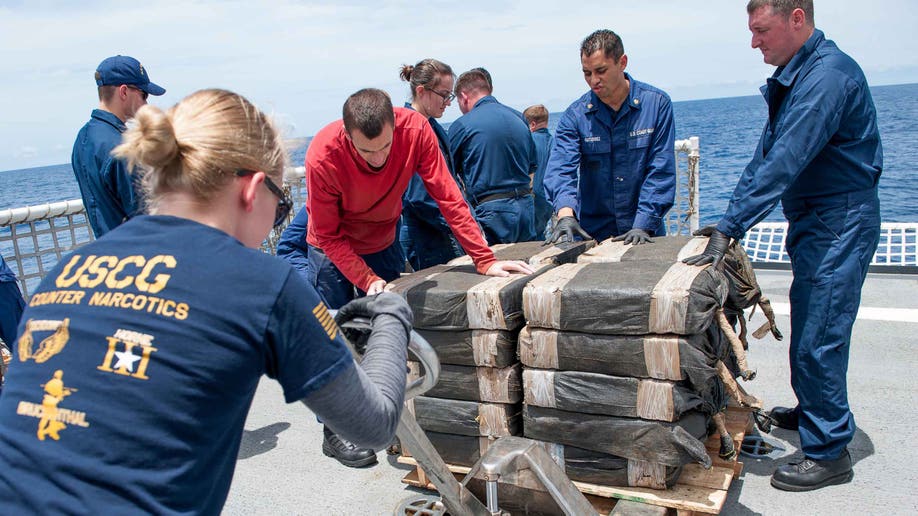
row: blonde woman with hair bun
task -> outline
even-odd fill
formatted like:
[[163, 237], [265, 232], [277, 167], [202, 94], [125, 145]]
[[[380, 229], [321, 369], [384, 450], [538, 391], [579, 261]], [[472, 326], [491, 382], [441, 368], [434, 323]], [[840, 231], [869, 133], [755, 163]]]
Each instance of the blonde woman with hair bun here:
[[[384, 448], [394, 436], [404, 399], [404, 368], [412, 312], [396, 294], [382, 294], [345, 305], [339, 312], [337, 321], [359, 316], [374, 320], [361, 366], [356, 365], [337, 326], [317, 294], [288, 264], [257, 249], [272, 227], [287, 219], [290, 203], [280, 188], [287, 155], [280, 135], [268, 117], [242, 96], [223, 90], [201, 90], [166, 111], [148, 105], [141, 108], [114, 153], [141, 173], [151, 214], [135, 217], [62, 259], [43, 280], [22, 316], [29, 333], [19, 338], [43, 342], [65, 324], [68, 330], [48, 356], [23, 357], [11, 367], [0, 403], [0, 497], [8, 514], [71, 512], [105, 514], [219, 514], [228, 493], [247, 414], [262, 374], [279, 381], [287, 402], [303, 401], [326, 425], [350, 441], [375, 450]], [[40, 419], [48, 403], [55, 405], [57, 417]]]

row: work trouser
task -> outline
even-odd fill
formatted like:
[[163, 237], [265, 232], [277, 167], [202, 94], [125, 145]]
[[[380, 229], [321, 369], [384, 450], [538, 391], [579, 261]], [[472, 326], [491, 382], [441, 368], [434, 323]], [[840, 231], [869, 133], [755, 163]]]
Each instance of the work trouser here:
[[[329, 309], [338, 309], [353, 299], [366, 295], [364, 291], [356, 288], [332, 262], [322, 250], [310, 245], [308, 253], [310, 274], [314, 279], [314, 286], [322, 299]], [[397, 279], [405, 268], [405, 258], [399, 240], [397, 231], [396, 237], [392, 244], [384, 250], [378, 252], [360, 256], [375, 274], [387, 282]]]
[[806, 456], [816, 460], [836, 459], [854, 436], [855, 422], [848, 403], [846, 380], [851, 334], [869, 264], [878, 245], [880, 225], [879, 206], [876, 188], [865, 191], [814, 198], [783, 200], [784, 212], [790, 224], [786, 245], [794, 276], [790, 291], [791, 321], [790, 364], [792, 387], [798, 400], [799, 428], [801, 447]]
[[518, 197], [498, 199], [484, 202], [474, 207], [475, 218], [483, 230], [488, 244], [492, 245], [500, 243], [513, 243], [537, 240], [534, 222], [534, 206], [532, 193]]
[[439, 220], [429, 221], [412, 213], [408, 210], [404, 210], [402, 215], [403, 227], [402, 243], [410, 264], [415, 271], [445, 263], [452, 259], [464, 255], [463, 250], [441, 216]]

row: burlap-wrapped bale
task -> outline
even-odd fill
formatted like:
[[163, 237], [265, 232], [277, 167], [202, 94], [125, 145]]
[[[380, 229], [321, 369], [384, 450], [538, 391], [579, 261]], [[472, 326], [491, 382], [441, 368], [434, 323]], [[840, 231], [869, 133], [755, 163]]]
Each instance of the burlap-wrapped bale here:
[[530, 280], [553, 267], [553, 265], [541, 265], [533, 275], [513, 274], [507, 277], [491, 277], [478, 274], [473, 265], [438, 265], [395, 280], [386, 286], [386, 290], [400, 294], [407, 300], [414, 314], [414, 327], [419, 328], [449, 330], [482, 329], [495, 330], [516, 330], [524, 324], [521, 291]]
[[[470, 436], [426, 430], [425, 434], [440, 456], [447, 464], [470, 467], [475, 464], [486, 451], [493, 439], [482, 436]], [[411, 450], [407, 448], [407, 453], [411, 455]]]
[[534, 368], [590, 372], [617, 376], [625, 376], [666, 380], [685, 381], [696, 391], [703, 390], [717, 375], [715, 367], [718, 358], [725, 354], [728, 347], [717, 328], [713, 324], [704, 333], [692, 335], [603, 335], [525, 327], [519, 334], [519, 358], [525, 366]]
[[[708, 237], [713, 226], [702, 230], [698, 236], [689, 237], [680, 235], [661, 237], [655, 237], [653, 245], [627, 245], [622, 242], [605, 241], [585, 252], [577, 259], [578, 263], [631, 262], [658, 261], [672, 263], [703, 252], [708, 242]], [[728, 281], [728, 295], [723, 306], [729, 314], [740, 314], [742, 310], [758, 304], [768, 320], [768, 325], [756, 332], [756, 336], [761, 338], [766, 330], [770, 330], [779, 341], [782, 337], [775, 324], [774, 314], [769, 301], [763, 294], [758, 284], [752, 264], [745, 250], [736, 240], [729, 247], [724, 257], [722, 270]]]
[[[681, 466], [673, 467], [649, 463], [645, 461], [631, 460], [613, 455], [560, 444], [543, 442], [542, 445], [559, 465], [563, 467], [570, 479], [604, 486], [641, 487], [664, 489], [675, 484], [682, 470]], [[452, 465], [471, 467], [476, 463], [494, 441], [488, 438], [427, 431], [426, 435], [445, 462]]]
[[[524, 404], [567, 411], [673, 422], [690, 410], [700, 410], [712, 415], [719, 407], [715, 407], [712, 399], [704, 399], [700, 394], [673, 381], [634, 378], [573, 371], [557, 371], [526, 368], [523, 373]], [[712, 393], [706, 392], [709, 398]]]
[[697, 411], [687, 412], [679, 421], [674, 423], [563, 411], [555, 409], [523, 405], [524, 437], [573, 446], [615, 455], [630, 459], [639, 460], [675, 467], [694, 462], [702, 463], [706, 468], [712, 463], [702, 440], [706, 437], [710, 419], [707, 415]]
[[436, 352], [441, 364], [449, 364], [458, 365], [502, 368], [517, 362], [517, 332], [498, 330], [461, 330], [449, 331], [419, 329], [415, 330], [427, 341]]
[[727, 283], [724, 275], [711, 267], [697, 267], [681, 263], [648, 262], [564, 264], [531, 280], [523, 292], [523, 307], [529, 326], [587, 333], [637, 335], [674, 333], [684, 335], [701, 333], [709, 326], [717, 310], [722, 306], [727, 294]]
[[[514, 404], [522, 401], [522, 391], [521, 368], [520, 363], [503, 368], [475, 367], [442, 364], [439, 379], [436, 385], [424, 394], [429, 397], [481, 402]], [[418, 362], [408, 361], [409, 368], [408, 377], [409, 381], [419, 377], [421, 368]]]
[[[567, 242], [546, 246], [542, 241], [524, 242], [505, 244], [497, 244], [491, 247], [497, 260], [521, 260], [533, 266], [548, 264], [560, 265], [566, 263], [573, 263], [584, 252], [596, 245], [594, 240]], [[448, 262], [447, 265], [469, 265], [473, 263], [470, 257], [466, 255], [454, 259]]]
[[622, 241], [605, 240], [598, 245], [586, 251], [577, 259], [577, 263], [601, 263], [658, 261], [672, 263], [702, 253], [708, 242], [708, 237], [695, 237], [679, 235], [674, 236], [654, 237], [652, 244], [644, 245], [636, 245], [626, 244]]
[[421, 396], [413, 399], [413, 412], [420, 427], [424, 430], [470, 436], [483, 436], [496, 438], [514, 435], [521, 435], [521, 404], [507, 404], [485, 403]]
[[675, 485], [682, 470], [682, 466], [673, 467], [636, 460], [630, 460], [618, 456], [555, 443], [545, 443], [546, 448], [558, 464], [564, 468], [568, 477], [574, 480], [603, 486], [642, 487], [657, 489], [665, 489]]

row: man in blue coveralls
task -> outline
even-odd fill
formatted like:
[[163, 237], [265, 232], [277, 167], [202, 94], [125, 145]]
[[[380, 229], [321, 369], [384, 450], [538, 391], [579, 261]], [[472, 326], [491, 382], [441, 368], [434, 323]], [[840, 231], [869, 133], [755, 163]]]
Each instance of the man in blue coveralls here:
[[465, 182], [467, 197], [476, 219], [484, 231], [489, 245], [536, 240], [533, 197], [530, 182], [537, 166], [535, 148], [527, 126], [515, 111], [501, 104], [491, 95], [492, 87], [486, 76], [479, 70], [470, 70], [459, 77], [456, 84], [456, 97], [463, 115], [451, 125], [449, 130], [450, 150], [455, 174]]
[[629, 244], [652, 243], [651, 236], [666, 234], [662, 219], [674, 202], [676, 178], [674, 145], [675, 133], [671, 101], [666, 93], [645, 83], [634, 80], [625, 70], [628, 62], [621, 39], [612, 30], [597, 30], [582, 41], [580, 56], [584, 77], [591, 90], [573, 103], [564, 113], [555, 132], [555, 140], [545, 177], [545, 187], [558, 218], [548, 242], [571, 240], [577, 235], [601, 241], [611, 237]]
[[786, 247], [791, 260], [794, 279], [790, 289], [791, 321], [790, 365], [791, 384], [799, 404], [793, 408], [776, 408], [770, 413], [778, 426], [799, 431], [804, 460], [777, 468], [770, 483], [781, 490], [806, 491], [849, 481], [853, 477], [852, 462], [846, 447], [855, 434], [855, 422], [848, 403], [846, 379], [851, 333], [868, 267], [879, 241], [880, 219], [877, 186], [882, 167], [882, 152], [874, 104], [861, 67], [814, 27], [813, 0], [751, 0], [747, 6], [753, 48], [761, 49], [766, 63], [779, 67], [762, 89], [770, 114], [753, 159], [743, 172], [723, 218], [719, 221], [703, 254], [684, 260], [691, 264], [719, 263], [731, 238], [740, 239], [748, 229], [760, 221], [781, 201], [789, 224]]
[[5, 343], [9, 349], [13, 349], [13, 345], [17, 332], [18, 323], [25, 306], [25, 302], [19, 289], [16, 276], [0, 255], [0, 337]]
[[93, 110], [90, 119], [79, 132], [73, 148], [72, 165], [87, 215], [96, 239], [142, 210], [142, 203], [131, 175], [122, 161], [111, 157], [111, 150], [121, 143], [121, 134], [126, 130], [125, 121], [132, 117], [146, 102], [148, 95], [163, 95], [166, 90], [150, 81], [146, 70], [139, 61], [131, 57], [118, 55], [102, 60], [95, 73], [95, 80], [98, 87], [99, 107]]
[[542, 238], [553, 211], [551, 205], [546, 196], [544, 186], [544, 177], [553, 140], [552, 134], [547, 130], [549, 114], [545, 106], [538, 104], [527, 108], [522, 112], [528, 124], [535, 147], [538, 166], [532, 178], [532, 186], [534, 198], [535, 216], [535, 228], [538, 236]]

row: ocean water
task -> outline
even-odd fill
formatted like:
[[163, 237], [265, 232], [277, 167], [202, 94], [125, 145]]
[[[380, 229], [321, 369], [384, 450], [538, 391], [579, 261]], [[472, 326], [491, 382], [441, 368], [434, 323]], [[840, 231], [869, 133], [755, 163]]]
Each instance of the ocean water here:
[[[761, 95], [741, 97], [675, 102], [674, 107], [677, 140], [695, 136], [700, 137], [701, 155], [700, 203], [702, 223], [715, 223], [724, 211], [738, 179], [754, 151], [767, 115], [767, 108]], [[918, 222], [918, 182], [913, 179], [918, 163], [918, 84], [872, 87], [877, 111], [884, 153], [884, 168], [880, 181], [881, 215], [885, 222]], [[4, 209], [78, 198], [80, 194], [69, 164], [0, 172], [0, 210]], [[304, 159], [305, 147], [291, 149], [291, 163], [301, 165]], [[551, 113], [550, 131], [557, 123], [561, 113]], [[779, 208], [767, 220], [783, 220]]]

